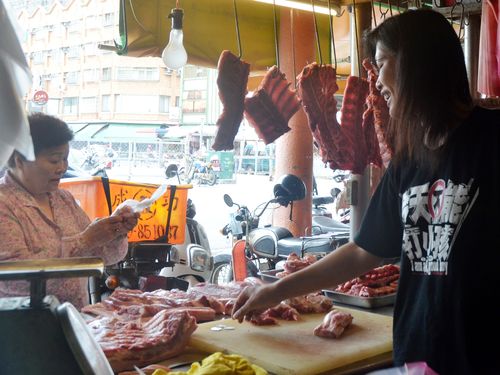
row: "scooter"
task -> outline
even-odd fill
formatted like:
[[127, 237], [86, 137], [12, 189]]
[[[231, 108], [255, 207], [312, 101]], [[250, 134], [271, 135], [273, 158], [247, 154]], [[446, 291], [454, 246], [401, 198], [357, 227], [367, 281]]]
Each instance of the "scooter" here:
[[183, 181], [187, 183], [196, 182], [199, 184], [206, 184], [213, 187], [217, 181], [218, 177], [216, 169], [221, 169], [217, 166], [214, 166], [212, 162], [207, 162], [199, 160], [190, 155], [186, 155], [186, 167], [179, 168], [179, 174]]
[[[186, 212], [186, 235], [183, 245], [174, 245], [167, 243], [162, 239], [151, 241], [129, 243], [129, 248], [126, 257], [121, 262], [105, 268], [104, 277], [100, 280], [92, 279], [90, 287], [92, 302], [94, 303], [105, 297], [118, 287], [133, 289], [151, 290], [160, 289], [179, 289], [186, 290], [191, 286], [201, 282], [209, 282], [213, 269], [213, 259], [210, 249], [208, 238], [204, 229], [194, 218], [196, 210], [192, 201], [188, 198]], [[177, 166], [167, 170], [167, 177], [171, 178], [177, 175]]]
[[[274, 188], [275, 197], [264, 204], [264, 208], [258, 213], [253, 213], [245, 206], [234, 203], [229, 195], [224, 194], [224, 202], [230, 207], [237, 205], [237, 212], [231, 215], [230, 223], [223, 228], [222, 234], [231, 234], [234, 240], [232, 255], [225, 254], [216, 257], [212, 279], [213, 283], [228, 282], [234, 279], [241, 280], [247, 276], [258, 276], [261, 271], [278, 269], [280, 264], [292, 253], [302, 256], [307, 253], [313, 253], [320, 258], [348, 241], [350, 227], [334, 221], [326, 216], [316, 216], [320, 221], [313, 221], [313, 236], [296, 237], [286, 228], [274, 226], [258, 227], [259, 218], [271, 202], [286, 206], [294, 201], [302, 199], [305, 195], [305, 186], [299, 188], [297, 194], [296, 187], [304, 183], [295, 176], [286, 174]], [[331, 222], [339, 225], [334, 227]]]
[[[168, 265], [161, 269], [159, 275], [166, 277], [175, 277], [189, 282], [189, 286], [202, 282], [209, 282], [213, 270], [214, 262], [211, 252], [208, 237], [202, 225], [194, 219], [196, 212], [195, 206], [189, 198], [187, 204], [186, 234], [184, 243], [180, 246], [175, 245], [170, 248], [170, 258], [174, 265]], [[172, 178], [176, 177], [180, 182], [177, 165], [173, 164], [167, 168], [166, 173], [167, 178]]]

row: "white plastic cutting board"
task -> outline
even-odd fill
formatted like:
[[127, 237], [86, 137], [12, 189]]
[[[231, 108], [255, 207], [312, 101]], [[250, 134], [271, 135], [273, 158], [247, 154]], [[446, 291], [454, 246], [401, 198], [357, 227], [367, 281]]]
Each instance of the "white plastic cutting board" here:
[[[292, 322], [279, 320], [279, 326], [256, 326], [246, 322], [241, 324], [231, 319], [222, 320], [199, 324], [190, 341], [189, 345], [197, 349], [210, 353], [218, 351], [237, 354], [244, 356], [253, 363], [260, 365], [268, 371], [277, 374], [306, 374], [310, 375], [328, 371], [368, 358], [392, 351], [392, 317], [346, 308], [337, 308], [352, 314], [354, 318], [352, 325], [348, 327], [340, 339], [330, 339], [313, 336], [313, 329], [320, 324], [325, 314], [303, 314], [300, 321]], [[234, 330], [226, 330], [214, 331], [210, 329], [221, 324], [234, 327]]]

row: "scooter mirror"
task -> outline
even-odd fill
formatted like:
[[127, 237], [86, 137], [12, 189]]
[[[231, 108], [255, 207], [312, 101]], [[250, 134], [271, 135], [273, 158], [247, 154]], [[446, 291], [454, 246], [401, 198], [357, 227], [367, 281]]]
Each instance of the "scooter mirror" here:
[[172, 178], [176, 176], [177, 176], [178, 170], [178, 169], [177, 165], [173, 164], [169, 164], [165, 171], [166, 178]]
[[341, 190], [339, 188], [335, 187], [336, 188], [332, 188], [330, 194], [331, 192], [331, 196], [335, 199], [341, 192]]
[[227, 206], [232, 207], [234, 204], [234, 202], [233, 202], [231, 197], [228, 194], [224, 194], [223, 198], [225, 203], [226, 203]]

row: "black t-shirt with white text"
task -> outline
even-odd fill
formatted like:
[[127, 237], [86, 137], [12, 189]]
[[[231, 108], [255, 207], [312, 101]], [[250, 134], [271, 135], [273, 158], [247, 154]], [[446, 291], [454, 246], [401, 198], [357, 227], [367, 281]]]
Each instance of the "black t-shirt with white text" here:
[[440, 374], [500, 374], [500, 364], [496, 342], [500, 336], [500, 312], [497, 307], [500, 293], [500, 112], [476, 107], [469, 118], [451, 135], [440, 166], [436, 172], [431, 173], [416, 165], [405, 164], [397, 168], [389, 167], [375, 192], [355, 240], [356, 244], [371, 253], [384, 258], [401, 257], [401, 272], [394, 312], [394, 364], [398, 366], [410, 362], [423, 361]]

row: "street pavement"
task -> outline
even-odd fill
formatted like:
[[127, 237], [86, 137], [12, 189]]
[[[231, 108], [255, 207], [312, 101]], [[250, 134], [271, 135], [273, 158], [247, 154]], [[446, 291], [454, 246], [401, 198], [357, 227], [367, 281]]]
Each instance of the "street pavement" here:
[[[218, 183], [214, 186], [202, 185], [194, 185], [189, 191], [188, 196], [194, 202], [196, 209], [195, 220], [202, 224], [208, 236], [212, 253], [229, 252], [231, 240], [219, 232], [228, 223], [230, 213], [235, 212], [237, 207], [228, 208], [223, 199], [224, 194], [229, 194], [235, 203], [246, 206], [252, 211], [259, 205], [273, 198], [273, 188], [276, 181], [271, 181], [268, 175], [257, 175], [237, 174], [235, 183]], [[109, 177], [114, 179], [129, 180], [136, 182], [155, 183], [159, 184], [167, 182], [174, 184], [178, 182], [174, 179], [166, 180], [162, 168], [150, 168], [130, 171], [124, 168], [115, 167], [108, 172]], [[332, 179], [319, 177], [317, 181], [319, 195], [328, 195], [334, 183]], [[272, 210], [268, 209], [261, 217], [261, 224], [271, 224], [272, 218]], [[326, 207], [333, 212], [334, 208], [332, 203]]]

